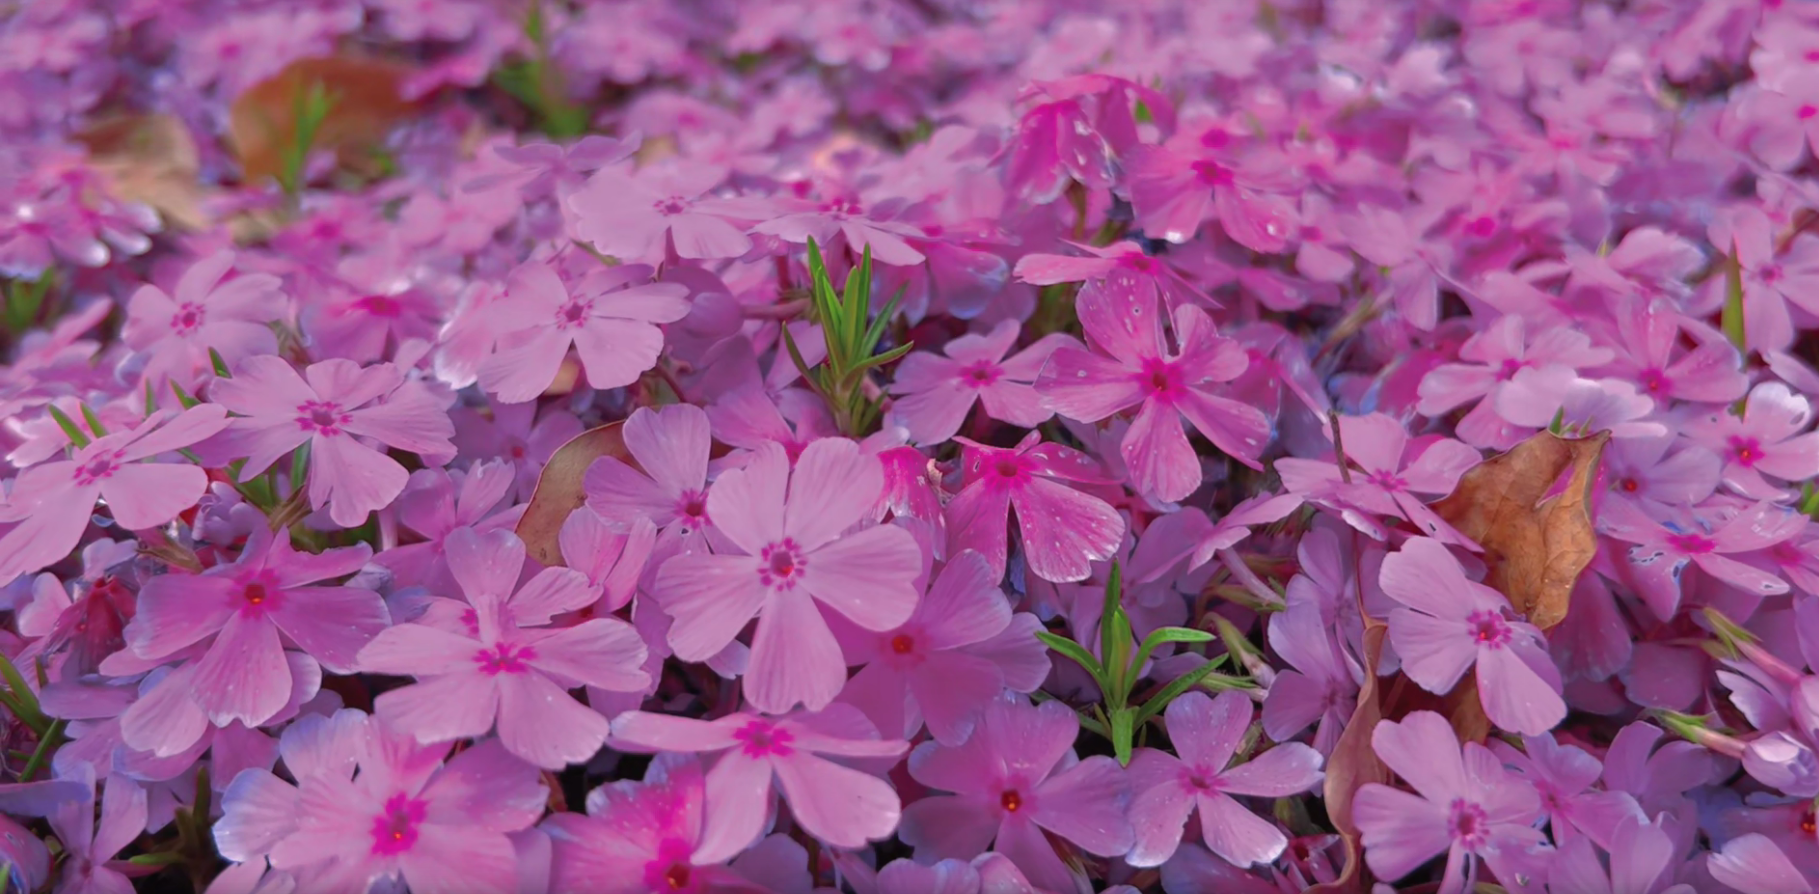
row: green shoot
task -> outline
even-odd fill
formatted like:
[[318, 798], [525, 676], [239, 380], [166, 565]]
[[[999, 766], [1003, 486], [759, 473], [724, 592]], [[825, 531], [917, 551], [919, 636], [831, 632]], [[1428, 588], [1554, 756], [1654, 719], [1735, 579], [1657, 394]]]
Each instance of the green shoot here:
[[824, 399], [843, 433], [857, 438], [871, 431], [882, 411], [882, 403], [868, 379], [871, 370], [907, 355], [913, 345], [906, 343], [880, 353], [875, 353], [902, 295], [901, 289], [874, 315], [871, 308], [872, 264], [869, 247], [865, 248], [860, 265], [849, 273], [842, 292], [836, 292], [818, 245], [811, 239], [808, 244], [808, 264], [811, 277], [811, 303], [827, 346], [826, 359], [814, 366], [809, 365], [786, 324], [781, 333], [790, 356], [810, 386]]

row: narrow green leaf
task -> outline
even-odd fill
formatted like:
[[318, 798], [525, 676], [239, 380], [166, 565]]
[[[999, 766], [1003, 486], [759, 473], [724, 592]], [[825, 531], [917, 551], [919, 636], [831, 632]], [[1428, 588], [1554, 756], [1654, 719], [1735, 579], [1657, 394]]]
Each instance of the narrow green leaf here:
[[1215, 668], [1210, 663], [1196, 668], [1170, 682], [1147, 701], [1137, 712], [1136, 723], [1140, 725], [1160, 713], [1178, 696], [1199, 684], [1214, 673]]
[[1114, 755], [1122, 766], [1129, 766], [1132, 756], [1135, 725], [1135, 716], [1133, 711], [1127, 708], [1119, 708], [1113, 710], [1109, 717], [1110, 738], [1114, 748]]
[[900, 287], [887, 302], [885, 306], [874, 319], [864, 335], [864, 350], [867, 354], [871, 353], [882, 339], [885, 330], [900, 304], [902, 298], [906, 292], [906, 287]]
[[798, 371], [816, 392], [825, 395], [825, 389], [821, 388], [810, 365], [805, 361], [787, 325], [781, 327], [782, 338], [789, 354]]
[[215, 375], [220, 378], [233, 378], [227, 363], [219, 352], [212, 346], [209, 350], [209, 354]]
[[1155, 649], [1165, 643], [1203, 643], [1215, 639], [1214, 635], [1208, 632], [1192, 628], [1178, 627], [1164, 627], [1151, 632], [1141, 643], [1132, 662], [1131, 668], [1133, 675], [1141, 672], [1141, 668], [1148, 662]]
[[907, 343], [893, 348], [881, 354], [874, 355], [862, 361], [854, 370], [858, 371], [868, 370], [899, 359], [913, 349], [914, 345]]
[[1739, 352], [1747, 353], [1747, 342], [1744, 312], [1744, 294], [1739, 250], [1733, 241], [1733, 251], [1725, 260], [1725, 299], [1721, 312], [1721, 329]]
[[4, 679], [14, 705], [10, 707], [20, 720], [41, 736], [48, 730], [49, 723], [42, 713], [36, 694], [11, 660], [0, 653], [0, 679]]
[[148, 417], [157, 412], [157, 403], [154, 391], [149, 377], [145, 384], [145, 415]]
[[1116, 647], [1115, 642], [1114, 625], [1110, 623], [1121, 610], [1121, 564], [1114, 558], [1111, 565], [1104, 591], [1100, 629], [1100, 655], [1104, 657], [1108, 665], [1117, 666], [1113, 659]]
[[188, 409], [198, 405], [200, 401], [188, 394], [182, 386], [173, 379], [170, 383], [171, 390], [178, 401], [184, 409]]
[[54, 405], [46, 405], [46, 410], [76, 448], [82, 448], [88, 446], [91, 442], [91, 438], [80, 429], [73, 420]]
[[67, 720], [59, 719], [51, 723], [42, 735], [34, 752], [22, 770], [20, 776], [21, 783], [31, 781], [55, 748], [63, 742]]
[[104, 437], [108, 434], [105, 428], [90, 407], [84, 403], [79, 403], [79, 409], [90, 430], [97, 437]]
[[130, 864], [141, 866], [163, 866], [178, 865], [184, 863], [187, 859], [182, 853], [174, 851], [162, 851], [153, 853], [137, 855], [127, 859]]
[[1055, 651], [1075, 662], [1085, 669], [1097, 680], [1103, 676], [1101, 665], [1086, 649], [1074, 641], [1047, 631], [1036, 631], [1036, 637]]
[[293, 452], [289, 482], [293, 491], [302, 489], [304, 480], [307, 472], [310, 455], [310, 443], [306, 442]]

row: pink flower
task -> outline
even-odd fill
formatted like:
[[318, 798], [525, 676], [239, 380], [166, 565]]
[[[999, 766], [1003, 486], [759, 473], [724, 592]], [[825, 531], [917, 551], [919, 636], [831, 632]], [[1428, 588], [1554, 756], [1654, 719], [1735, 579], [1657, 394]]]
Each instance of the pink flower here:
[[556, 450], [583, 430], [580, 422], [573, 413], [554, 406], [546, 407], [540, 415], [535, 401], [516, 404], [492, 403], [490, 421], [476, 409], [458, 408], [451, 412], [455, 430], [453, 441], [463, 458], [486, 459], [503, 459], [513, 464], [516, 474], [514, 494], [518, 500], [529, 502], [544, 466]]
[[1749, 499], [1772, 500], [1784, 498], [1783, 489], [1769, 480], [1769, 476], [1783, 482], [1801, 482], [1819, 475], [1819, 432], [1804, 431], [1812, 420], [1810, 401], [1779, 382], [1763, 382], [1751, 390], [1740, 417], [1727, 411], [1714, 412], [1693, 420], [1685, 431], [1692, 440], [1723, 457], [1722, 484]]
[[1055, 700], [1032, 706], [1018, 701], [1000, 700], [989, 706], [966, 742], [952, 747], [926, 741], [909, 756], [910, 775], [925, 786], [955, 794], [925, 797], [905, 810], [900, 839], [916, 848], [917, 859], [969, 859], [990, 847], [1010, 858], [1034, 884], [1054, 891], [1073, 890], [1072, 876], [1043, 833], [1051, 833], [1093, 854], [1110, 857], [1122, 855], [1133, 845], [1133, 831], [1125, 812], [1130, 798], [1124, 772], [1113, 758], [1098, 755], [1075, 761], [1072, 749], [1080, 724], [1072, 710]]
[[913, 581], [921, 567], [920, 551], [909, 531], [887, 524], [846, 533], [867, 518], [885, 487], [880, 462], [845, 439], [821, 439], [806, 446], [793, 471], [781, 445], [766, 443], [745, 467], [723, 473], [708, 494], [707, 511], [717, 528], [742, 554], [689, 554], [676, 556], [659, 569], [652, 595], [675, 621], [667, 639], [683, 661], [701, 661], [721, 651], [756, 616], [745, 694], [754, 706], [769, 713], [783, 713], [799, 703], [818, 711], [834, 699], [846, 681], [846, 664], [822, 613], [829, 607], [868, 631], [892, 629], [908, 620], [918, 600]]
[[1052, 582], [1084, 580], [1091, 574], [1091, 562], [1109, 560], [1120, 544], [1126, 522], [1108, 503], [1071, 488], [1066, 481], [1106, 484], [1107, 479], [1087, 456], [1068, 447], [1040, 443], [1040, 434], [1032, 431], [1013, 449], [994, 448], [962, 439], [965, 485], [946, 507], [949, 553], [970, 549], [980, 552], [991, 565], [994, 576], [1001, 577], [1008, 561], [1008, 518], [1015, 507], [1026, 561], [1033, 574]]
[[1072, 246], [1088, 253], [1088, 257], [1046, 254], [1029, 254], [1019, 259], [1013, 273], [1019, 281], [1040, 285], [1075, 282], [1104, 282], [1115, 278], [1128, 280], [1129, 284], [1118, 286], [1117, 291], [1153, 291], [1165, 299], [1165, 306], [1172, 308], [1184, 302], [1193, 301], [1204, 304], [1215, 304], [1163, 258], [1148, 254], [1136, 242], [1122, 241], [1103, 248], [1090, 245], [1070, 242]]
[[418, 676], [416, 684], [380, 694], [374, 710], [394, 726], [427, 744], [481, 736], [495, 729], [508, 751], [533, 765], [553, 770], [592, 758], [608, 735], [606, 718], [574, 701], [565, 691], [585, 685], [613, 691], [640, 691], [650, 682], [643, 668], [647, 649], [635, 629], [617, 618], [595, 618], [571, 627], [547, 628], [551, 616], [591, 604], [599, 594], [579, 571], [558, 567], [546, 568], [518, 587], [525, 556], [523, 543], [507, 530], [478, 535], [464, 528], [446, 538], [448, 563], [474, 611], [474, 628], [457, 632], [427, 620], [387, 628], [359, 652], [359, 667], [370, 673]]
[[1140, 145], [1131, 151], [1127, 160], [1128, 188], [1138, 224], [1148, 233], [1173, 243], [1187, 243], [1211, 212], [1231, 241], [1260, 254], [1282, 252], [1295, 233], [1297, 216], [1293, 202], [1270, 192], [1274, 184], [1262, 173], [1273, 166], [1268, 158], [1241, 158], [1228, 151], [1229, 134], [1217, 125], [1199, 134], [1184, 133], [1162, 145]]
[[1157, 866], [1167, 861], [1178, 847], [1186, 821], [1197, 808], [1206, 845], [1218, 856], [1241, 867], [1274, 861], [1287, 846], [1287, 838], [1276, 825], [1262, 819], [1233, 799], [1232, 795], [1284, 798], [1307, 791], [1323, 779], [1321, 754], [1301, 743], [1279, 744], [1246, 763], [1227, 767], [1252, 720], [1254, 710], [1247, 694], [1229, 689], [1215, 698], [1194, 690], [1177, 697], [1166, 709], [1166, 727], [1178, 756], [1152, 748], [1139, 749], [1128, 768], [1133, 792], [1130, 811], [1137, 842], [1125, 859], [1135, 866]]
[[574, 233], [602, 253], [633, 262], [660, 262], [670, 247], [683, 259], [736, 258], [751, 249], [751, 241], [735, 221], [760, 220], [770, 215], [760, 200], [714, 197], [711, 192], [725, 180], [725, 170], [691, 162], [644, 167], [634, 174], [619, 167], [608, 167], [591, 176], [586, 187], [567, 201], [575, 216]]
[[612, 529], [625, 532], [641, 517], [658, 527], [661, 545], [657, 554], [665, 557], [688, 544], [696, 544], [709, 528], [707, 476], [712, 437], [708, 414], [694, 405], [678, 404], [656, 409], [639, 407], [625, 422], [620, 431], [637, 469], [610, 455], [596, 460], [588, 469], [583, 480], [589, 506]]
[[445, 538], [457, 529], [474, 528], [481, 530], [513, 524], [523, 511], [508, 510], [497, 513], [515, 485], [512, 469], [506, 462], [475, 463], [466, 472], [426, 469], [415, 472], [393, 505], [402, 526], [426, 539], [421, 542], [403, 544], [381, 552], [374, 560], [392, 572], [394, 584], [399, 587], [426, 586], [434, 592], [450, 592], [454, 584], [444, 561]]
[[224, 250], [194, 262], [177, 283], [174, 298], [155, 285], [144, 285], [134, 293], [128, 306], [128, 318], [121, 336], [128, 346], [148, 354], [143, 376], [156, 389], [163, 390], [165, 379], [173, 379], [189, 387], [211, 368], [210, 349], [216, 351], [230, 366], [251, 355], [275, 353], [278, 344], [267, 323], [284, 320], [289, 310], [278, 277], [263, 273], [242, 273], [224, 281], [235, 264], [234, 252]]
[[959, 553], [938, 574], [907, 623], [882, 632], [851, 630], [841, 637], [848, 664], [865, 666], [843, 689], [840, 699], [860, 707], [885, 732], [912, 738], [925, 722], [935, 740], [952, 745], [964, 740], [987, 705], [1001, 697], [1006, 689], [1024, 693], [1037, 689], [1051, 667], [1045, 648], [1033, 634], [1042, 627], [1033, 614], [1015, 614], [997, 584], [999, 578], [982, 556], [970, 550]]
[[1725, 341], [1707, 341], [1675, 358], [1681, 331], [1680, 318], [1665, 305], [1633, 301], [1617, 311], [1617, 337], [1609, 341], [1617, 351], [1609, 370], [1638, 384], [1642, 392], [1657, 400], [1674, 399], [1711, 403], [1729, 403], [1743, 396], [1749, 384], [1736, 349]]
[[837, 848], [857, 848], [890, 835], [897, 827], [900, 811], [898, 796], [884, 780], [839, 763], [837, 759], [896, 758], [908, 747], [902, 740], [883, 740], [857, 710], [838, 704], [821, 713], [796, 712], [771, 719], [741, 712], [710, 721], [634, 711], [613, 720], [613, 744], [619, 748], [720, 754], [705, 779], [705, 818], [690, 860], [697, 864], [719, 863], [751, 845], [763, 831], [770, 816], [773, 786], [780, 789], [796, 821], [807, 831]]
[[1196, 306], [1177, 307], [1173, 314], [1172, 351], [1164, 338], [1164, 322], [1154, 295], [1112, 290], [1110, 281], [1104, 290], [1089, 285], [1077, 298], [1076, 309], [1094, 352], [1070, 346], [1056, 348], [1035, 386], [1059, 414], [1083, 422], [1096, 422], [1135, 405], [1140, 408], [1120, 446], [1136, 490], [1164, 501], [1181, 500], [1198, 488], [1202, 479], [1201, 465], [1180, 424], [1182, 416], [1224, 453], [1254, 468], [1271, 431], [1269, 420], [1255, 408], [1214, 393], [1211, 386], [1238, 378], [1250, 364], [1247, 353], [1235, 342], [1217, 335], [1211, 318]]
[[936, 445], [951, 438], [960, 429], [975, 402], [983, 402], [987, 417], [1021, 427], [1034, 427], [1053, 415], [1031, 385], [1052, 351], [1071, 340], [1059, 335], [1049, 336], [1006, 359], [1022, 328], [1015, 320], [1002, 320], [986, 335], [970, 334], [951, 340], [943, 348], [944, 357], [923, 350], [908, 354], [896, 369], [890, 393], [898, 396], [892, 406], [892, 414], [908, 429], [911, 440], [922, 445]]
[[1697, 519], [1698, 527], [1689, 529], [1677, 524], [1670, 526], [1649, 518], [1627, 504], [1612, 501], [1600, 522], [1613, 538], [1635, 544], [1628, 552], [1628, 566], [1637, 594], [1661, 620], [1671, 619], [1681, 603], [1681, 576], [1690, 563], [1711, 576], [1757, 598], [1788, 592], [1789, 585], [1778, 577], [1729, 556], [1766, 549], [1793, 537], [1805, 529], [1808, 519], [1789, 508], [1762, 501], [1719, 520]]
[[1804, 875], [1772, 839], [1760, 833], [1749, 833], [1729, 840], [1716, 852], [1706, 855], [1706, 865], [1713, 879], [1743, 894], [1810, 894], [1814, 890], [1810, 876]]
[[372, 555], [365, 544], [313, 554], [294, 551], [287, 534], [276, 535], [260, 525], [236, 564], [218, 566], [198, 576], [167, 574], [150, 579], [140, 593], [138, 613], [125, 631], [134, 654], [147, 659], [165, 659], [213, 635], [188, 685], [195, 702], [217, 726], [237, 719], [252, 727], [263, 724], [284, 707], [292, 690], [292, 677], [285, 655], [285, 641], [334, 672], [353, 673], [359, 651], [392, 620], [383, 599], [372, 590], [345, 586], [306, 586], [321, 581], [345, 577], [359, 570]]
[[1460, 362], [1440, 365], [1421, 379], [1419, 413], [1436, 417], [1468, 403], [1477, 402], [1456, 427], [1459, 437], [1467, 443], [1482, 448], [1506, 450], [1519, 441], [1523, 433], [1499, 416], [1495, 408], [1499, 394], [1521, 369], [1558, 365], [1574, 369], [1609, 363], [1613, 355], [1609, 349], [1594, 346], [1584, 333], [1563, 326], [1531, 332], [1521, 315], [1505, 315], [1473, 335], [1459, 349]]
[[1558, 743], [1553, 735], [1525, 736], [1520, 750], [1501, 740], [1493, 740], [1489, 746], [1511, 768], [1529, 780], [1540, 796], [1551, 834], [1556, 844], [1564, 846], [1577, 839], [1588, 837], [1602, 848], [1610, 851], [1625, 821], [1648, 819], [1637, 802], [1627, 793], [1591, 789], [1603, 773], [1603, 762], [1583, 749]]
[[1445, 719], [1431, 711], [1417, 711], [1398, 721], [1382, 721], [1373, 730], [1373, 749], [1390, 770], [1416, 791], [1412, 793], [1371, 782], [1360, 789], [1353, 803], [1354, 819], [1361, 831], [1367, 865], [1382, 879], [1397, 880], [1443, 852], [1448, 856], [1440, 890], [1452, 894], [1472, 890], [1480, 859], [1502, 878], [1511, 878], [1504, 867], [1522, 866], [1524, 857], [1544, 846], [1541, 833], [1531, 825], [1539, 814], [1539, 800], [1533, 789], [1506, 771], [1492, 753], [1473, 741], [1460, 745]]
[[1532, 736], [1544, 734], [1566, 717], [1558, 671], [1547, 653], [1545, 641], [1533, 625], [1512, 619], [1508, 601], [1497, 591], [1467, 579], [1457, 559], [1437, 540], [1415, 537], [1384, 559], [1379, 579], [1384, 593], [1401, 604], [1389, 616], [1389, 638], [1401, 659], [1403, 671], [1426, 690], [1439, 694], [1449, 693], [1465, 671], [1475, 666], [1478, 694], [1488, 718], [1500, 728]]
[[147, 792], [132, 779], [121, 775], [108, 775], [101, 787], [99, 820], [95, 815], [96, 800], [92, 778], [87, 798], [63, 803], [47, 817], [64, 850], [62, 875], [57, 890], [66, 894], [119, 894], [133, 891], [133, 884], [126, 872], [132, 864], [116, 857], [148, 828]]
[[225, 815], [213, 831], [220, 854], [237, 863], [268, 858], [273, 869], [293, 873], [299, 890], [360, 893], [381, 880], [399, 878], [415, 892], [517, 891], [519, 859], [509, 835], [532, 826], [544, 812], [548, 795], [535, 768], [512, 757], [496, 739], [480, 742], [443, 763], [445, 747], [425, 747], [359, 711], [344, 710], [331, 717], [305, 717], [285, 733], [281, 748], [294, 785], [261, 768], [243, 770], [229, 785], [222, 799]]
[[163, 525], [197, 503], [208, 488], [207, 473], [189, 463], [144, 463], [138, 462], [193, 445], [219, 432], [229, 424], [222, 407], [204, 404], [179, 412], [173, 410], [153, 414], [131, 430], [103, 436], [76, 450], [68, 460], [41, 462], [18, 474], [0, 507], [0, 522], [22, 522], [0, 537], [0, 584], [60, 561], [78, 546], [98, 499], [104, 501], [116, 524], [134, 532]]
[[1646, 421], [1656, 410], [1654, 401], [1629, 383], [1610, 379], [1592, 379], [1581, 377], [1565, 367], [1519, 369], [1493, 400], [1494, 408], [1503, 419], [1514, 425], [1532, 429], [1548, 428], [1558, 423], [1561, 430], [1586, 432], [1609, 431], [1613, 438], [1653, 437], [1667, 434], [1668, 428], [1660, 422]]
[[679, 321], [689, 313], [686, 287], [673, 283], [630, 284], [647, 277], [650, 269], [634, 265], [603, 269], [585, 277], [571, 287], [546, 263], [531, 261], [517, 267], [508, 279], [506, 296], [487, 311], [502, 333], [496, 351], [478, 366], [480, 386], [508, 404], [536, 399], [553, 383], [572, 345], [593, 388], [606, 389], [627, 386], [656, 364], [665, 342], [659, 325]]
[[1292, 492], [1328, 497], [1373, 514], [1405, 519], [1428, 535], [1454, 545], [1474, 547], [1470, 541], [1432, 511], [1416, 492], [1440, 497], [1451, 493], [1462, 475], [1483, 459], [1479, 451], [1456, 440], [1432, 437], [1416, 439], [1412, 445], [1403, 425], [1385, 414], [1375, 413], [1369, 415], [1338, 417], [1338, 442], [1342, 442], [1346, 460], [1356, 467], [1348, 483], [1335, 460], [1310, 460], [1286, 457], [1274, 463], [1285, 487]]
[[1291, 581], [1286, 609], [1271, 616], [1268, 623], [1268, 644], [1290, 668], [1278, 670], [1263, 705], [1262, 720], [1264, 731], [1275, 741], [1286, 741], [1311, 725], [1316, 725], [1313, 740], [1315, 750], [1329, 755], [1355, 707], [1361, 672], [1342, 650], [1316, 600], [1297, 597], [1296, 584], [1306, 584], [1307, 578], [1299, 576]]
[[210, 454], [247, 458], [239, 473], [243, 480], [259, 475], [284, 455], [305, 444], [309, 446], [308, 493], [313, 508], [327, 508], [336, 525], [359, 526], [372, 511], [385, 507], [403, 491], [409, 476], [401, 464], [363, 442], [366, 438], [401, 450], [430, 455], [451, 455], [453, 427], [441, 405], [421, 386], [405, 382], [405, 372], [388, 362], [364, 368], [349, 360], [333, 359], [310, 365], [301, 377], [290, 364], [275, 356], [257, 356], [244, 361], [233, 378], [212, 380], [209, 398], [238, 415], [220, 435], [204, 446]]
[[550, 894], [643, 894], [660, 891], [681, 894], [710, 894], [763, 891], [756, 881], [741, 873], [738, 861], [730, 868], [694, 857], [707, 825], [706, 784], [702, 767], [693, 757], [661, 753], [651, 764], [642, 782], [623, 780], [595, 789], [587, 798], [587, 814], [558, 812], [540, 826], [551, 837]]

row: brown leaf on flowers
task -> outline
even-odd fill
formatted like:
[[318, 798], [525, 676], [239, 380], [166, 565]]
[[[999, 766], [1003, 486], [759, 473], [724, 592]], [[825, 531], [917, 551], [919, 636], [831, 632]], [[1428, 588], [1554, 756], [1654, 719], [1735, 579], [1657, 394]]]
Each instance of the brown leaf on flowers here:
[[247, 89], [235, 99], [230, 110], [229, 142], [240, 159], [247, 183], [278, 176], [284, 165], [284, 153], [297, 144], [297, 110], [301, 98], [318, 83], [333, 99], [333, 105], [311, 143], [312, 150], [334, 150], [344, 167], [368, 161], [364, 153], [379, 144], [394, 125], [411, 111], [415, 103], [403, 99], [399, 87], [410, 70], [401, 64], [373, 58], [345, 55], [297, 60], [276, 75]]
[[114, 195], [125, 200], [141, 203], [157, 211], [168, 225], [192, 230], [205, 228], [210, 222], [202, 207], [210, 192], [199, 181], [199, 152], [188, 127], [174, 116], [162, 114], [120, 115], [96, 123], [76, 136], [88, 149], [90, 165], [107, 179]]
[[1453, 494], [1432, 507], [1441, 517], [1485, 548], [1486, 584], [1505, 594], [1518, 612], [1545, 631], [1565, 618], [1575, 581], [1593, 557], [1597, 544], [1589, 506], [1608, 432], [1584, 438], [1565, 438], [1543, 431], [1465, 473]]
[[1360, 894], [1367, 889], [1362, 858], [1361, 833], [1352, 818], [1352, 805], [1358, 790], [1368, 783], [1389, 784], [1392, 776], [1375, 754], [1372, 743], [1375, 726], [1385, 718], [1382, 683], [1389, 678], [1380, 678], [1374, 673], [1381, 661], [1387, 630], [1386, 623], [1366, 615], [1363, 636], [1364, 657], [1367, 673], [1359, 692], [1355, 709], [1328, 759], [1324, 783], [1323, 796], [1328, 814], [1343, 839], [1346, 855], [1343, 873], [1334, 881], [1314, 886], [1308, 891], [1323, 894]]
[[553, 454], [541, 473], [531, 499], [516, 527], [516, 533], [523, 541], [529, 556], [545, 566], [564, 565], [558, 542], [558, 535], [568, 516], [587, 502], [583, 484], [586, 471], [599, 457], [612, 456], [637, 469], [637, 464], [625, 446], [621, 433], [621, 423], [615, 422], [588, 430], [572, 438]]

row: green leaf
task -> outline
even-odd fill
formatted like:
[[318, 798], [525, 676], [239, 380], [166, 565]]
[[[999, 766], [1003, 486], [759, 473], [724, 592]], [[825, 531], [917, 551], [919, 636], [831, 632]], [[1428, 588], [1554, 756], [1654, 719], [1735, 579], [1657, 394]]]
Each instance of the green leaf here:
[[1135, 726], [1135, 713], [1129, 708], [1119, 708], [1113, 710], [1109, 717], [1110, 737], [1116, 758], [1122, 766], [1129, 766], [1132, 755]]
[[1122, 588], [1120, 564], [1115, 558], [1110, 567], [1104, 591], [1100, 629], [1100, 652], [1109, 666], [1120, 667], [1120, 663], [1114, 660], [1118, 648], [1115, 620], [1122, 614], [1121, 605], [1121, 592]]
[[1165, 627], [1151, 632], [1141, 643], [1131, 665], [1131, 671], [1133, 675], [1140, 672], [1142, 667], [1147, 663], [1155, 649], [1165, 643], [1203, 643], [1216, 639], [1212, 633], [1196, 629], [1181, 627]]
[[1052, 649], [1073, 661], [1089, 672], [1096, 680], [1102, 678], [1103, 672], [1099, 663], [1088, 650], [1072, 640], [1047, 631], [1037, 631], [1035, 635], [1041, 641]]
[[310, 443], [307, 441], [293, 452], [290, 473], [290, 486], [293, 491], [302, 489], [304, 480], [307, 472], [310, 455]]
[[1747, 343], [1744, 312], [1744, 294], [1739, 250], [1733, 241], [1733, 251], [1725, 261], [1725, 299], [1721, 312], [1721, 329], [1734, 346], [1741, 352], [1747, 353]]
[[[178, 865], [184, 863], [187, 859], [182, 853], [174, 851], [162, 851], [152, 853], [137, 855], [128, 859], [129, 864], [143, 866], [163, 866]], [[1, 892], [5, 888], [0, 888]]]
[[209, 355], [214, 372], [217, 377], [227, 379], [232, 379], [232, 373], [223, 357], [215, 348], [211, 347], [209, 350]]
[[45, 405], [49, 414], [75, 447], [80, 448], [88, 446], [91, 442], [91, 438], [80, 429], [73, 420], [54, 405]]
[[1147, 701], [1137, 713], [1136, 723], [1140, 725], [1160, 713], [1179, 695], [1199, 685], [1216, 671], [1210, 663], [1196, 668], [1170, 682]]
[[173, 393], [182, 407], [188, 409], [198, 405], [200, 401], [188, 394], [182, 386], [173, 379], [170, 382], [170, 386]]
[[36, 748], [21, 772], [20, 777], [21, 782], [31, 781], [53, 750], [63, 742], [67, 720], [59, 719], [51, 723], [41, 736]]
[[149, 377], [145, 383], [145, 415], [148, 417], [156, 413], [158, 408], [155, 394]]
[[7, 694], [13, 703], [9, 707], [21, 721], [41, 736], [49, 729], [49, 722], [42, 713], [36, 694], [11, 660], [0, 653], [0, 679], [4, 679], [7, 687]]
[[105, 428], [92, 410], [84, 403], [80, 403], [79, 408], [81, 413], [90, 430], [97, 437], [105, 437], [107, 433]]

